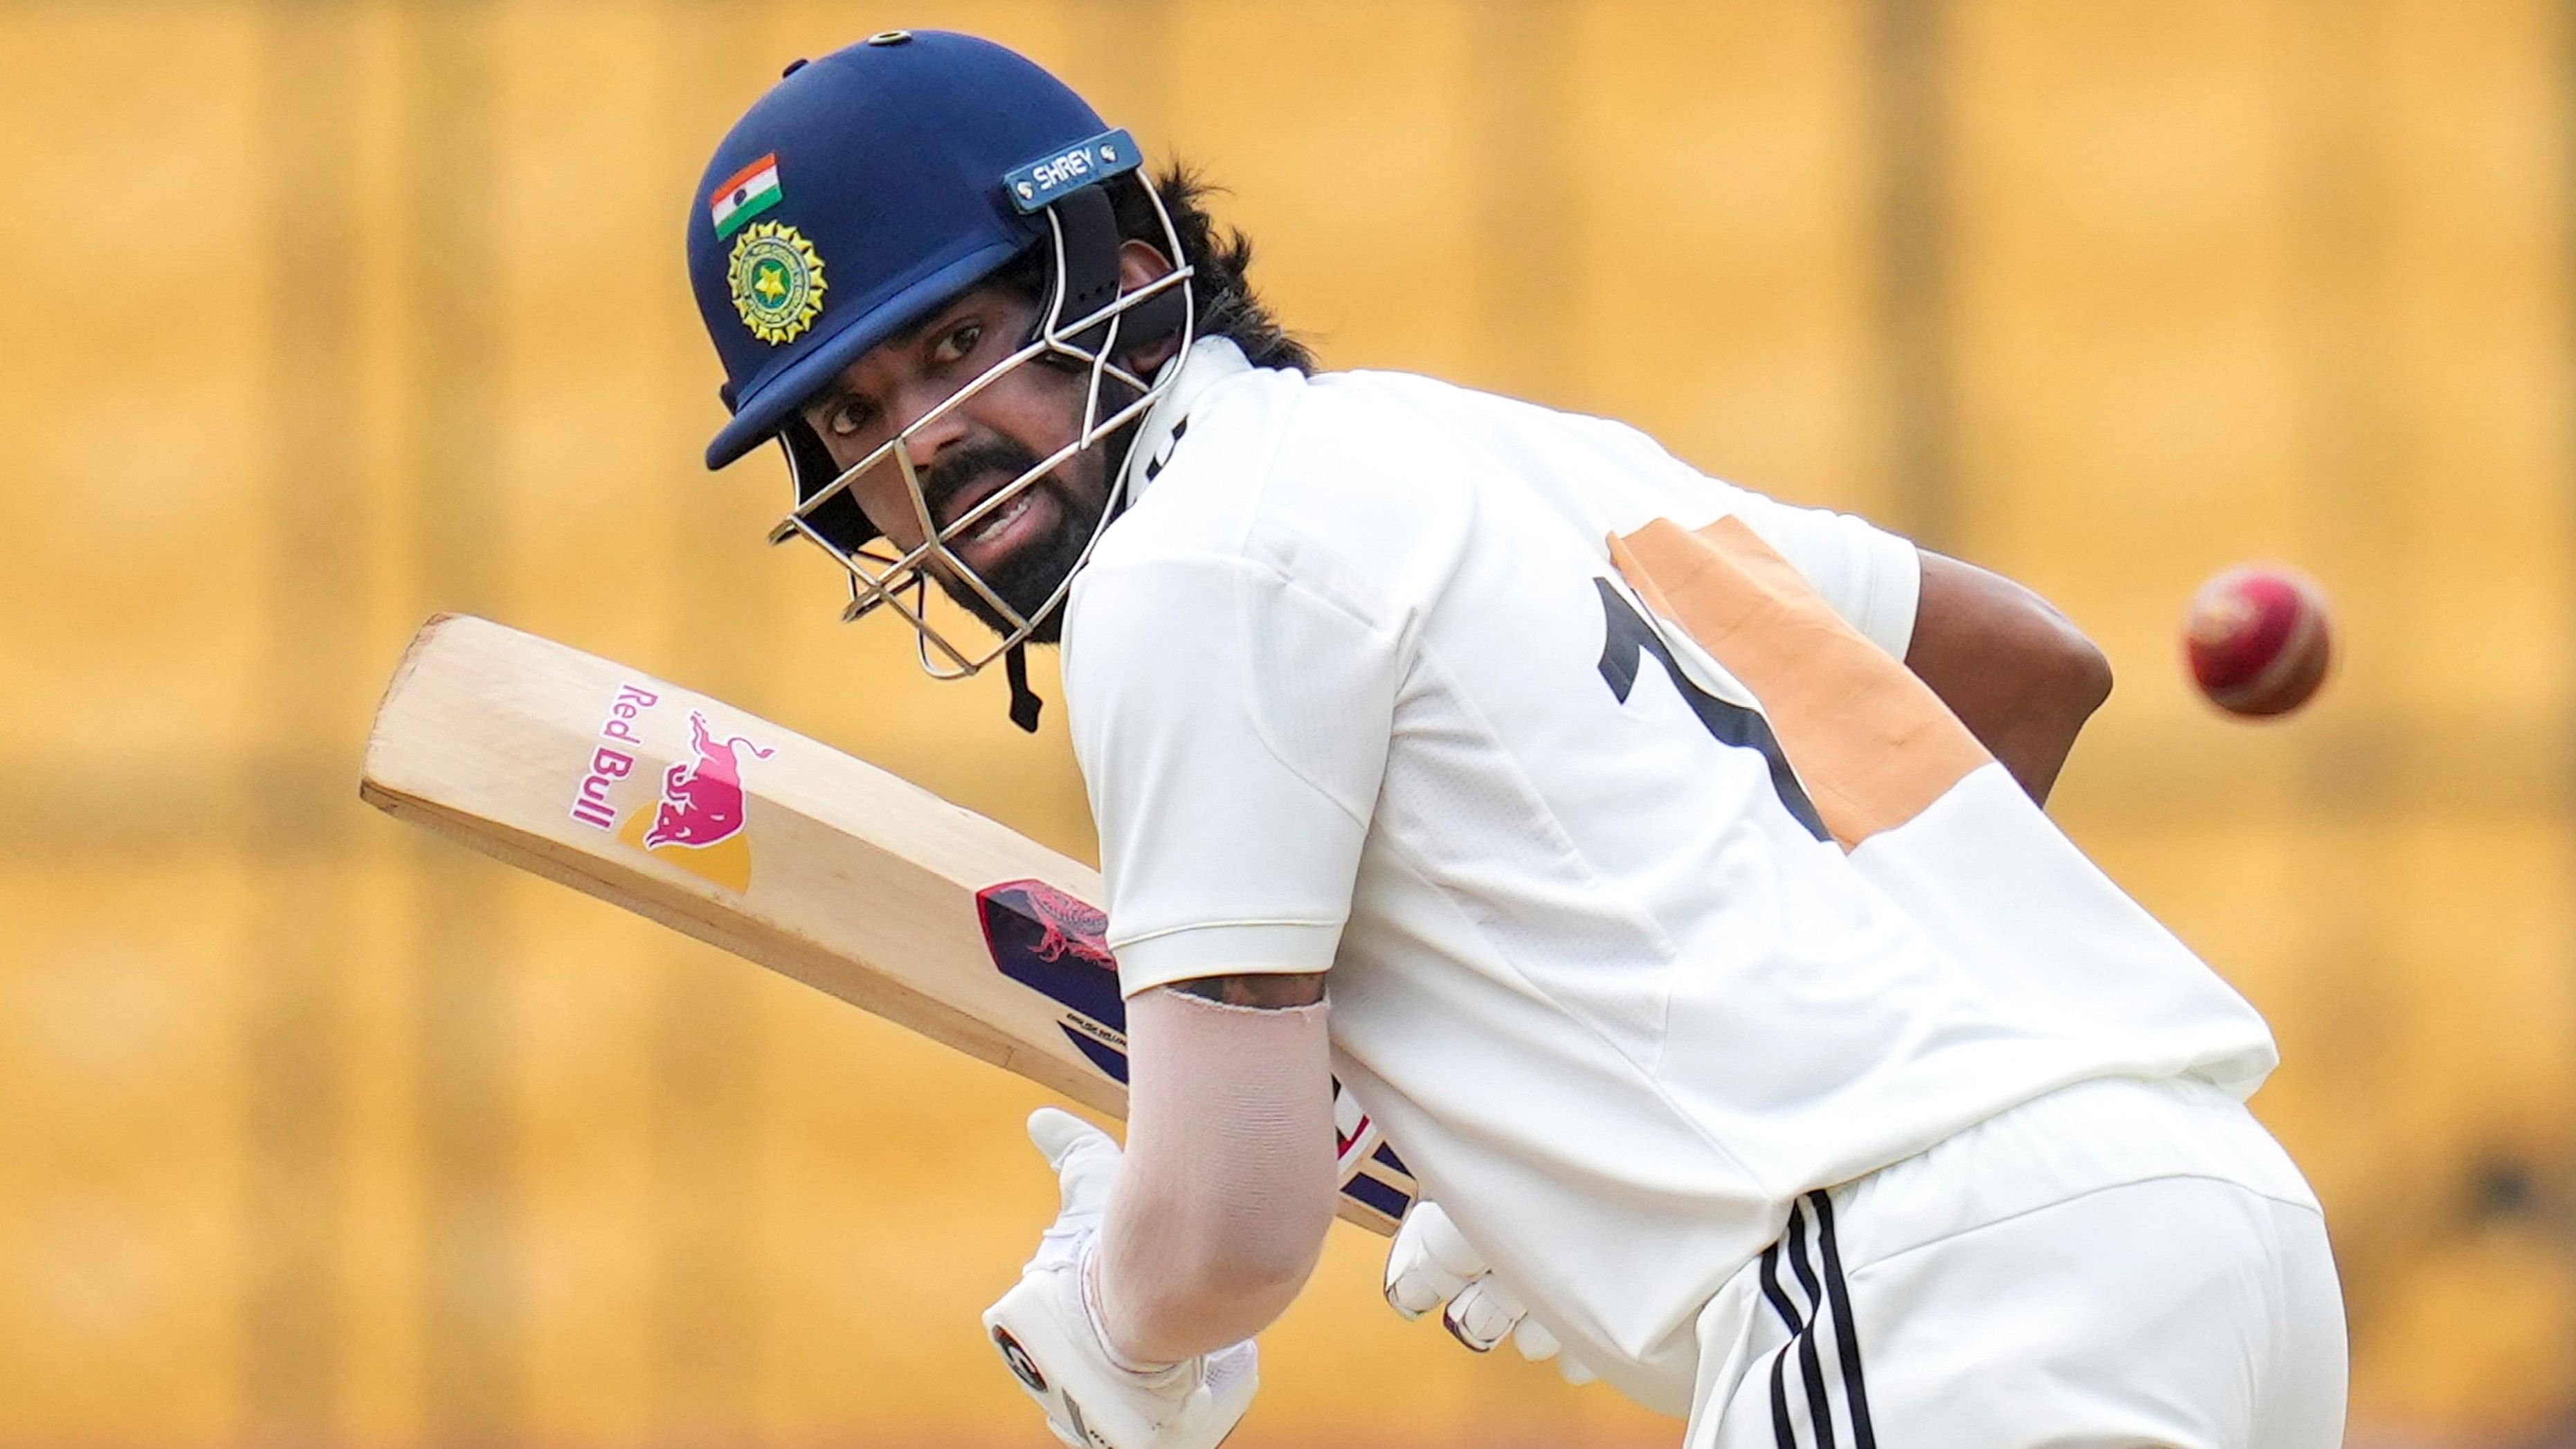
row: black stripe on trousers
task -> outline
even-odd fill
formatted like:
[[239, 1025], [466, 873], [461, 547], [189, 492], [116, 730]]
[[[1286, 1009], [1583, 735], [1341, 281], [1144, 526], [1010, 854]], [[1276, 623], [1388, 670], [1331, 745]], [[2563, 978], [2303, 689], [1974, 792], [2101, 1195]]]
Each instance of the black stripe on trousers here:
[[[1773, 1425], [1777, 1449], [1799, 1449], [1787, 1383], [1788, 1361], [1793, 1349], [1798, 1357], [1804, 1398], [1817, 1449], [1836, 1449], [1830, 1391], [1838, 1384], [1856, 1449], [1875, 1449], [1874, 1427], [1870, 1416], [1854, 1320], [1828, 1195], [1819, 1189], [1793, 1205], [1783, 1238], [1763, 1251], [1760, 1278], [1763, 1293], [1790, 1335], [1773, 1357], [1770, 1384]], [[1829, 1317], [1836, 1348], [1837, 1377], [1829, 1384], [1814, 1335], [1819, 1323]], [[1784, 1258], [1804, 1295], [1803, 1306], [1784, 1289], [1778, 1269]], [[1815, 1251], [1810, 1252], [1807, 1220], [1811, 1213], [1815, 1222]]]

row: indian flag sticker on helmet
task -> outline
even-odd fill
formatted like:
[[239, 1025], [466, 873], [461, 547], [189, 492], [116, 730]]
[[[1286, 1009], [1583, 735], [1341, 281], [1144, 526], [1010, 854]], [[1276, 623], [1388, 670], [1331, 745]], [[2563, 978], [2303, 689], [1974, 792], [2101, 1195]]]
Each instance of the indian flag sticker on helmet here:
[[774, 345], [785, 344], [807, 330], [821, 310], [825, 285], [822, 260], [810, 242], [791, 226], [762, 221], [745, 228], [730, 255], [727, 272], [730, 295], [742, 320], [756, 338]]
[[783, 198], [775, 152], [755, 161], [724, 182], [709, 196], [710, 214], [716, 236], [720, 239], [727, 237], [761, 213], [778, 204]]

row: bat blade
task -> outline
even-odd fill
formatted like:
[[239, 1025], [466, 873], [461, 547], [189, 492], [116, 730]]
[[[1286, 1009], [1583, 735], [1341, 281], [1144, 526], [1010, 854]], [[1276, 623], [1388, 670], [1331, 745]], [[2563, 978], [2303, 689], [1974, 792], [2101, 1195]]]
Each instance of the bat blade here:
[[[858, 759], [720, 702], [570, 647], [468, 615], [441, 615], [424, 626], [397, 667], [368, 741], [360, 795], [372, 805], [502, 860], [623, 907], [798, 980], [1105, 1113], [1124, 1116], [1125, 1019], [1093, 869]], [[1343, 1099], [1344, 1218], [1388, 1232], [1415, 1192], [1411, 1176]]]

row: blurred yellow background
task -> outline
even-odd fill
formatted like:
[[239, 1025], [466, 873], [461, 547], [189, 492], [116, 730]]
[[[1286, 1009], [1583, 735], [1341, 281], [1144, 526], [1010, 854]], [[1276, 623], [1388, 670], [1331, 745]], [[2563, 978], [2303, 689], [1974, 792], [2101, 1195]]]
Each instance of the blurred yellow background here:
[[[1156, 150], [1204, 164], [1261, 248], [1255, 278], [1333, 365], [1412, 368], [1640, 423], [1703, 468], [1788, 498], [1847, 507], [2033, 583], [2105, 644], [2122, 678], [2058, 797], [2076, 836], [2270, 1014], [2288, 1061], [2257, 1103], [2327, 1199], [2353, 1308], [2357, 1444], [2556, 1443], [2576, 1399], [2576, 808], [2570, 305], [2576, 46], [2569, 7], [2540, 0], [1005, 0], [905, 5], [702, 0], [0, 0], [0, 158], [19, 198], [0, 225], [0, 917], [0, 1446], [1045, 1444], [974, 1326], [1051, 1213], [1051, 1183], [1017, 1132], [1037, 1093], [761, 971], [374, 817], [352, 791], [373, 694], [427, 612], [469, 608], [715, 692], [1086, 856], [1089, 826], [1058, 719], [1033, 743], [1007, 728], [999, 679], [932, 687], [887, 627], [840, 628], [828, 564], [759, 542], [785, 491], [769, 454], [712, 478], [695, 461], [721, 410], [681, 269], [680, 229], [713, 141], [786, 61], [894, 24], [979, 30], [1051, 64]], [[1266, 1343], [1268, 1387], [1240, 1449], [1668, 1446], [1679, 1427], [1399, 1322], [1376, 1301], [1377, 1245], [1340, 1228], [1319, 1281]], [[2221, 724], [2186, 691], [2174, 634], [2193, 583], [2246, 556], [2295, 560], [2337, 595], [2347, 648], [2320, 706], [2284, 726]]]

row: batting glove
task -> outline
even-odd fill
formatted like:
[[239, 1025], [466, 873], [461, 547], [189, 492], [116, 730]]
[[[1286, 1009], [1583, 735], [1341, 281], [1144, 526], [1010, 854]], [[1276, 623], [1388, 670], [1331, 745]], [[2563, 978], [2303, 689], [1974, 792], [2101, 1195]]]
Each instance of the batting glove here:
[[1137, 1366], [1120, 1360], [1101, 1329], [1092, 1277], [1100, 1225], [1120, 1164], [1120, 1149], [1108, 1135], [1069, 1113], [1045, 1107], [1029, 1118], [1030, 1137], [1060, 1178], [1060, 1212], [1015, 1287], [983, 1315], [984, 1326], [1018, 1383], [1040, 1405], [1055, 1436], [1073, 1449], [1215, 1449], [1248, 1409], [1258, 1383], [1256, 1350], [1250, 1341], [1173, 1365]]
[[1530, 1316], [1520, 1297], [1494, 1277], [1486, 1264], [1435, 1202], [1418, 1201], [1402, 1222], [1389, 1251], [1384, 1289], [1387, 1302], [1409, 1321], [1443, 1304], [1442, 1323], [1455, 1339], [1477, 1353], [1489, 1352], [1509, 1336], [1524, 1358], [1533, 1361], [1554, 1359], [1561, 1375], [1572, 1384], [1589, 1383], [1596, 1374], [1566, 1354], [1554, 1334]]

